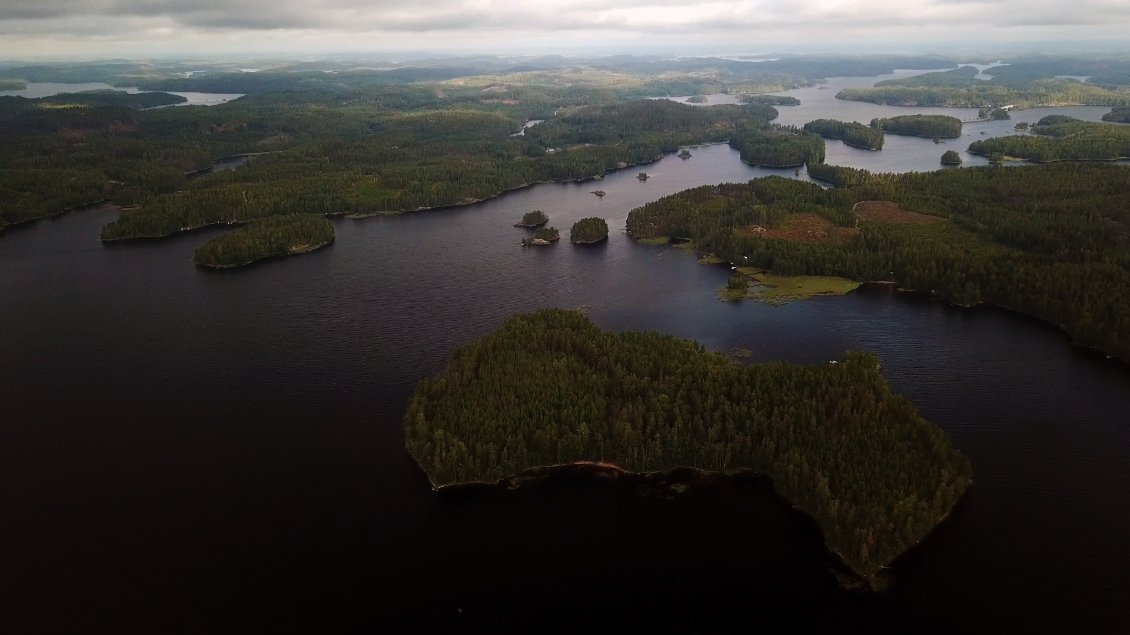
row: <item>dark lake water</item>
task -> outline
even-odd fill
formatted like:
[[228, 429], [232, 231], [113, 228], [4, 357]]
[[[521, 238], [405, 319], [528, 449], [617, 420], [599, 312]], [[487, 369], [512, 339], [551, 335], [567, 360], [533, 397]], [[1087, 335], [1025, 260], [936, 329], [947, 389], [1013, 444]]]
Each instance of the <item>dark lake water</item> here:
[[[161, 241], [102, 246], [97, 230], [114, 216], [109, 210], [84, 211], [0, 233], [0, 627], [6, 632], [484, 631], [769, 632], [1065, 632], [1130, 632], [1130, 371], [1074, 348], [1055, 329], [999, 310], [963, 310], [881, 288], [782, 306], [717, 301], [728, 271], [696, 264], [694, 255], [675, 248], [636, 245], [616, 230], [602, 247], [522, 249], [514, 222], [529, 209], [543, 209], [559, 229], [594, 214], [621, 228], [631, 208], [690, 186], [759, 177], [726, 146], [707, 146], [644, 168], [653, 178], [641, 184], [630, 169], [595, 183], [541, 185], [467, 208], [337, 223], [336, 244], [311, 254], [218, 274], [191, 266], [191, 252], [216, 232], [210, 230]], [[822, 363], [855, 348], [877, 352], [890, 383], [944, 430], [973, 461], [976, 483], [946, 524], [895, 566], [895, 584], [885, 595], [865, 596], [838, 591], [826, 572], [813, 528], [751, 494], [719, 493], [663, 502], [582, 483], [539, 494], [436, 496], [404, 450], [401, 418], [416, 381], [439, 371], [458, 347], [493, 330], [516, 311], [587, 305], [595, 322], [608, 329], [653, 329], [698, 340], [713, 350], [750, 349], [756, 359]]]

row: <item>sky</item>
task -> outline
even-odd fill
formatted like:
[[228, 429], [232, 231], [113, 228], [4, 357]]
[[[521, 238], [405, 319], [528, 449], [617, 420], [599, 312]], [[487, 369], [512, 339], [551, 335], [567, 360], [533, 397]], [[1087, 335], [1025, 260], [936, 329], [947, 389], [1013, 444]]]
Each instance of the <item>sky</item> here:
[[922, 52], [993, 51], [1042, 43], [1090, 46], [1123, 42], [1130, 31], [1130, 0], [692, 0], [0, 0], [0, 59], [192, 56], [198, 58], [245, 54], [306, 56], [330, 53], [377, 53], [416, 52], [473, 54], [622, 53], [736, 54], [777, 51], [863, 50], [869, 52]]

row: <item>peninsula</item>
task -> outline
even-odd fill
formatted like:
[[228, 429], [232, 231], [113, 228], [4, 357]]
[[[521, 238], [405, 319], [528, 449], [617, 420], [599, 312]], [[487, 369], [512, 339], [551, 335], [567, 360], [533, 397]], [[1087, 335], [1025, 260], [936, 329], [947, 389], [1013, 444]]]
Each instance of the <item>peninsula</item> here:
[[1048, 115], [1029, 128], [1032, 134], [1001, 137], [976, 141], [970, 145], [969, 152], [990, 157], [1021, 159], [1035, 163], [1063, 161], [1113, 161], [1130, 157], [1130, 127], [1111, 123], [1088, 122], [1065, 116]]
[[245, 266], [263, 259], [307, 253], [324, 247], [333, 242], [335, 235], [333, 225], [326, 217], [311, 215], [296, 215], [283, 217], [275, 217], [254, 221], [207, 242], [195, 251], [193, 261], [199, 266], [218, 269], [229, 269]]
[[992, 304], [1037, 317], [1066, 331], [1077, 344], [1130, 361], [1130, 317], [1099, 318], [1095, 316], [1130, 316], [1130, 267], [1125, 254], [1130, 214], [1124, 200], [1130, 188], [1130, 170], [1116, 164], [1060, 162], [1053, 164], [1002, 169], [977, 167], [918, 174], [882, 175], [822, 164], [809, 165], [809, 174], [839, 187], [826, 190], [812, 184], [772, 176], [745, 183], [695, 187], [631, 210], [626, 226], [632, 237], [659, 244], [661, 236], [689, 238], [698, 252], [712, 255], [713, 261], [739, 268], [754, 267], [778, 276], [834, 276], [864, 282], [893, 282], [905, 289], [919, 290], [961, 306]]

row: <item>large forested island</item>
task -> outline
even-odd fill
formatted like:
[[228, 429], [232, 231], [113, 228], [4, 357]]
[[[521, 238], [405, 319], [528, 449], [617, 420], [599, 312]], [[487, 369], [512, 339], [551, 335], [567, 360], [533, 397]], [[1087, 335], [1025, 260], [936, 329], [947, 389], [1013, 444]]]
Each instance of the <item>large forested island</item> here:
[[809, 366], [773, 363], [742, 367], [696, 343], [652, 332], [603, 332], [577, 311], [546, 310], [510, 319], [498, 332], [459, 350], [443, 374], [421, 382], [405, 416], [407, 446], [435, 486], [469, 482], [494, 482], [533, 467], [587, 461], [610, 463], [633, 472], [669, 471], [680, 466], [725, 472], [749, 469], [771, 475], [779, 491], [819, 522], [829, 548], [867, 579], [923, 537], [947, 514], [971, 481], [970, 465], [940, 429], [922, 419], [908, 401], [890, 392], [874, 355], [850, 353], [840, 363]]
[[807, 123], [803, 126], [803, 130], [815, 133], [826, 139], [841, 140], [846, 144], [850, 146], [863, 149], [878, 150], [882, 149], [884, 140], [883, 133], [881, 129], [856, 122], [847, 122], [829, 119], [819, 119]]
[[[1011, 168], [984, 167], [897, 175], [875, 175], [862, 171], [817, 164], [809, 166], [809, 174], [840, 186], [826, 191], [813, 184], [773, 177], [737, 184], [699, 187], [657, 200], [629, 213], [627, 228], [635, 238], [678, 237], [691, 239], [698, 250], [735, 265], [759, 267], [780, 275], [814, 275], [896, 283], [902, 288], [932, 293], [958, 305], [993, 304], [1026, 313], [1061, 327], [1079, 344], [1130, 360], [1130, 211], [1125, 202], [1130, 187], [1130, 168], [1103, 164], [1057, 163], [1048, 165]], [[803, 223], [810, 232], [790, 232], [794, 223]], [[811, 231], [821, 223], [826, 230]]]
[[1021, 159], [1037, 163], [1057, 161], [1080, 160], [1109, 161], [1130, 157], [1130, 127], [1113, 124], [1083, 121], [1062, 115], [1048, 115], [1029, 129], [1035, 135], [1017, 135], [976, 141], [970, 145], [969, 152], [999, 159], [1008, 158]]
[[870, 124], [873, 129], [892, 134], [930, 138], [956, 138], [961, 136], [962, 126], [961, 120], [955, 117], [940, 115], [904, 115], [888, 118], [877, 118], [872, 120]]
[[774, 168], [793, 168], [815, 163], [822, 163], [825, 158], [825, 147], [823, 139], [817, 134], [786, 126], [744, 126], [737, 129], [729, 141], [730, 146], [740, 151], [740, 157], [743, 162], [756, 166]]

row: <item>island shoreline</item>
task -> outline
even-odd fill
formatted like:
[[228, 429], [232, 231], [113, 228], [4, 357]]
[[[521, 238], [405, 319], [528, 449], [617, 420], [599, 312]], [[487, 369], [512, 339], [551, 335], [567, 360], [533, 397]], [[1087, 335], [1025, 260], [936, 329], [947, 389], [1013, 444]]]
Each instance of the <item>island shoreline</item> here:
[[890, 572], [894, 564], [916, 550], [949, 519], [974, 484], [971, 478], [965, 490], [948, 512], [938, 520], [928, 533], [884, 565], [873, 576], [866, 576], [854, 570], [841, 554], [829, 548], [822, 528], [814, 517], [780, 492], [772, 475], [749, 468], [723, 471], [714, 471], [688, 466], [679, 466], [666, 470], [638, 472], [625, 469], [613, 463], [589, 460], [530, 467], [496, 481], [473, 480], [436, 484], [414, 455], [408, 450], [408, 455], [423, 474], [433, 492], [441, 495], [476, 490], [494, 490], [513, 491], [536, 485], [558, 474], [571, 473], [598, 480], [612, 481], [624, 477], [638, 479], [650, 484], [661, 484], [674, 479], [681, 485], [707, 487], [744, 478], [751, 478], [763, 482], [772, 492], [776, 500], [789, 511], [812, 525], [821, 537], [826, 564], [841, 589], [871, 592], [881, 592], [891, 585]]

